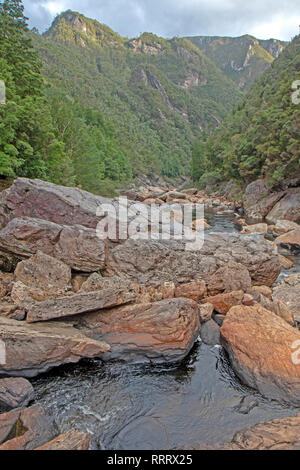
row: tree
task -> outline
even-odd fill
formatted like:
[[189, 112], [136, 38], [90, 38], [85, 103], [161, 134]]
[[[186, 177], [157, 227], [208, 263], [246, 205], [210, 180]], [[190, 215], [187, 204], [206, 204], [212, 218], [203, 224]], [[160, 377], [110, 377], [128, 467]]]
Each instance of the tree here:
[[55, 132], [49, 107], [43, 94], [44, 84], [41, 72], [41, 64], [37, 54], [33, 48], [29, 33], [23, 5], [20, 0], [4, 0], [0, 5], [0, 79], [5, 82], [7, 103], [0, 107], [0, 176], [12, 178], [19, 175], [49, 179], [55, 182], [59, 181], [61, 174], [61, 169], [64, 159], [64, 145], [56, 139]]

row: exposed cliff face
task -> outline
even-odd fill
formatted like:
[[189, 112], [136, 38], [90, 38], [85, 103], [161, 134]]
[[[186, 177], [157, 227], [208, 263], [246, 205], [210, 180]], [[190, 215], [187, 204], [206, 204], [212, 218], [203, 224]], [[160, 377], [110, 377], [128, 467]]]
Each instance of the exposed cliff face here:
[[248, 35], [235, 38], [214, 36], [210, 37], [205, 37], [201, 36], [187, 38], [194, 44], [222, 70], [229, 77], [235, 81], [240, 89], [248, 89], [257, 78], [268, 68], [275, 58], [277, 58], [288, 43], [274, 39], [266, 40], [260, 40]]

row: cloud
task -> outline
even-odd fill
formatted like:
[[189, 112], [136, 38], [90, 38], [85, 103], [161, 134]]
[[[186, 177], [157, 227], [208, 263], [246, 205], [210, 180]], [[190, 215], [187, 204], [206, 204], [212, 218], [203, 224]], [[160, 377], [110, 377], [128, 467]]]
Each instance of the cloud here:
[[82, 0], [24, 0], [25, 12], [30, 19], [30, 27], [36, 26], [42, 31], [49, 27], [55, 15], [67, 9], [78, 11], [107, 25], [122, 35], [128, 37], [134, 37], [145, 31], [152, 32], [164, 37], [199, 35], [237, 36], [245, 34], [252, 34], [260, 38], [265, 39], [270, 37], [287, 40], [299, 33], [300, 13], [300, 0], [252, 0], [248, 3], [244, 0], [102, 0], [86, 0], [83, 4]]

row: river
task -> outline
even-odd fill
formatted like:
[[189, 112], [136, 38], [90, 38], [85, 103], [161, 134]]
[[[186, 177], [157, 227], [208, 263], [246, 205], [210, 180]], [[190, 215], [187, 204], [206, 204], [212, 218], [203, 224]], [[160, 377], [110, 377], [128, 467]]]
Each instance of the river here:
[[[92, 449], [123, 450], [163, 450], [179, 448], [198, 442], [210, 445], [226, 443], [231, 440], [235, 432], [261, 422], [294, 414], [299, 410], [264, 398], [258, 393], [241, 384], [234, 374], [221, 347], [217, 346], [206, 346], [199, 338], [189, 356], [181, 363], [170, 366], [128, 365], [117, 362], [105, 363], [99, 360], [84, 361], [77, 365], [60, 367], [31, 381], [37, 396], [37, 400], [55, 420], [61, 433], [75, 429], [92, 434]], [[234, 214], [219, 215], [208, 214], [207, 219], [214, 231], [229, 232], [237, 231]], [[300, 271], [300, 257], [295, 258], [295, 268], [288, 272], [282, 271], [281, 276]]]

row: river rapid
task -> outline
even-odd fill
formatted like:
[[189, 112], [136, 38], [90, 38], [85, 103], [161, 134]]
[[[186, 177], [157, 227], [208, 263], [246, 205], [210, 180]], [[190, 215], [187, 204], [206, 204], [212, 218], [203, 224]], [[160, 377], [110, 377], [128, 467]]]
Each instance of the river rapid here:
[[[165, 450], [184, 447], [197, 443], [210, 446], [219, 445], [230, 441], [236, 432], [261, 422], [294, 414], [300, 410], [264, 398], [257, 392], [241, 384], [231, 369], [225, 354], [220, 346], [206, 346], [199, 338], [190, 354], [183, 362], [169, 366], [143, 365], [128, 365], [118, 362], [104, 363], [100, 360], [84, 361], [75, 366], [64, 366], [32, 380], [38, 401], [54, 419], [61, 433], [75, 429], [92, 434], [92, 449], [123, 450]], [[219, 215], [207, 214], [207, 219], [214, 231], [225, 232], [237, 231], [234, 214]], [[295, 267], [289, 271], [282, 271], [280, 277], [300, 271], [300, 257], [294, 257]]]

